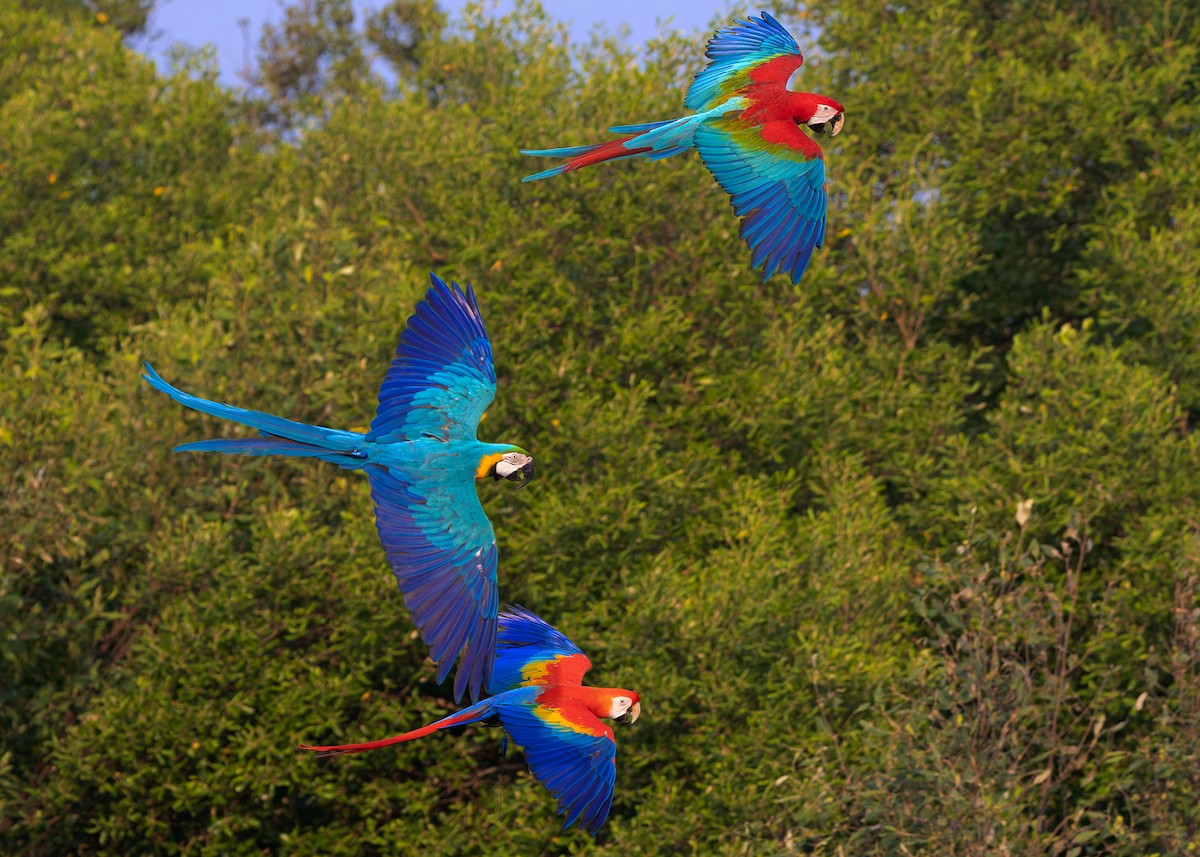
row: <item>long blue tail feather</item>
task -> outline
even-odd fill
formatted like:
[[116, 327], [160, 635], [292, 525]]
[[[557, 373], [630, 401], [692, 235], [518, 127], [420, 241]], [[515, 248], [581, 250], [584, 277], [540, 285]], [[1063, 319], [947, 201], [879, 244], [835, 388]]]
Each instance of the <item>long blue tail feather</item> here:
[[281, 438], [268, 437], [215, 439], [185, 443], [175, 447], [174, 452], [213, 452], [230, 455], [271, 456], [282, 456], [316, 458], [336, 464], [347, 469], [360, 469], [365, 465], [366, 453], [353, 451], [346, 452], [326, 450], [318, 447]]
[[359, 433], [304, 424], [262, 412], [245, 409], [201, 398], [187, 393], [169, 384], [146, 362], [143, 378], [153, 387], [186, 407], [209, 415], [239, 423], [258, 430], [265, 437], [240, 439], [213, 439], [181, 445], [176, 451], [205, 451], [229, 454], [260, 455], [283, 455], [320, 458], [351, 468], [361, 467], [365, 456], [360, 451], [366, 443], [365, 436]]
[[638, 123], [613, 126], [607, 129], [610, 133], [623, 134], [640, 134], [660, 128], [670, 124], [676, 120], [670, 119], [643, 123]]
[[520, 150], [521, 154], [540, 157], [557, 157], [570, 158], [589, 153], [605, 144], [602, 143], [578, 146], [530, 150]]
[[537, 173], [526, 176], [521, 179], [522, 183], [526, 183], [550, 178], [563, 173], [566, 168], [566, 163]]

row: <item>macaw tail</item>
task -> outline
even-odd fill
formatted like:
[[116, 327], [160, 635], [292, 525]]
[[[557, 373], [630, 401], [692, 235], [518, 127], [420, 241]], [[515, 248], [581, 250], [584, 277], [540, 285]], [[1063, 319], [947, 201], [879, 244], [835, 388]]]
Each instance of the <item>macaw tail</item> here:
[[300, 423], [262, 412], [249, 410], [204, 399], [184, 392], [169, 384], [146, 362], [143, 378], [153, 387], [188, 408], [255, 428], [263, 437], [235, 439], [213, 439], [189, 443], [175, 447], [175, 451], [200, 451], [247, 455], [277, 455], [320, 458], [350, 469], [364, 467], [366, 454], [362, 449], [366, 437], [362, 434]]
[[595, 164], [611, 160], [640, 157], [656, 160], [682, 153], [692, 147], [692, 136], [696, 123], [703, 116], [690, 116], [678, 119], [614, 126], [608, 129], [610, 133], [625, 135], [618, 139], [594, 145], [536, 150], [522, 150], [523, 154], [540, 157], [556, 157], [568, 159], [563, 163], [524, 178], [523, 182], [534, 181], [573, 171]]
[[633, 135], [619, 139], [588, 146], [535, 150], [522, 150], [522, 154], [541, 157], [556, 157], [567, 158], [565, 162], [540, 172], [522, 178], [522, 182], [529, 182], [543, 179], [569, 172], [606, 161], [637, 157], [652, 151], [652, 147], [627, 148], [626, 143], [638, 136]]
[[466, 725], [484, 720], [493, 715], [495, 697], [489, 697], [457, 713], [425, 726], [394, 737], [363, 743], [325, 746], [299, 745], [299, 749], [316, 752], [323, 756], [332, 756], [358, 753], [413, 740], [447, 728]]

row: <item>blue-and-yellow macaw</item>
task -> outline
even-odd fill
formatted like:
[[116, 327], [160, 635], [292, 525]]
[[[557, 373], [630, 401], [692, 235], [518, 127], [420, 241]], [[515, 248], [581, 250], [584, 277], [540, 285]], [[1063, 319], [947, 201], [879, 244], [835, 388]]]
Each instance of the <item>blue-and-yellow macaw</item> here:
[[763, 281], [779, 270], [798, 284], [815, 248], [823, 245], [826, 225], [827, 196], [822, 148], [800, 128], [805, 126], [820, 134], [837, 135], [844, 124], [844, 109], [834, 99], [791, 89], [803, 59], [796, 41], [772, 16], [765, 12], [719, 30], [707, 44], [708, 65], [695, 76], [685, 97], [685, 107], [696, 113], [678, 119], [610, 127], [620, 138], [596, 145], [523, 151], [527, 155], [567, 158], [565, 162], [522, 179], [528, 183], [613, 159], [642, 158], [657, 160], [695, 149], [720, 186], [730, 194], [735, 213], [741, 218], [741, 235], [752, 251], [752, 268], [764, 265]]
[[571, 640], [531, 612], [515, 606], [500, 614], [494, 669], [489, 686], [492, 695], [455, 714], [399, 736], [364, 743], [326, 746], [301, 745], [301, 749], [332, 755], [356, 753], [413, 740], [444, 729], [496, 719], [523, 748], [532, 773], [558, 801], [558, 814], [566, 814], [564, 829], [577, 821], [594, 836], [606, 820], [613, 800], [616, 774], [614, 732], [602, 719], [633, 723], [640, 715], [640, 695], [622, 688], [595, 688], [582, 685], [582, 678], [593, 664]]
[[147, 363], [144, 377], [152, 386], [188, 408], [256, 428], [260, 438], [206, 440], [177, 446], [175, 451], [201, 451], [248, 455], [275, 455], [318, 458], [348, 469], [365, 471], [370, 482], [378, 532], [407, 605], [436, 665], [439, 684], [462, 655], [454, 686], [456, 701], [468, 687], [474, 701], [487, 686], [495, 645], [498, 608], [496, 539], [474, 488], [474, 481], [489, 478], [526, 484], [534, 475], [533, 457], [517, 445], [484, 443], [475, 438], [479, 420], [495, 395], [496, 381], [491, 346], [472, 290], [446, 284], [431, 273], [432, 286], [408, 322], [380, 390], [378, 409], [367, 434], [313, 426], [192, 396], [168, 384]]

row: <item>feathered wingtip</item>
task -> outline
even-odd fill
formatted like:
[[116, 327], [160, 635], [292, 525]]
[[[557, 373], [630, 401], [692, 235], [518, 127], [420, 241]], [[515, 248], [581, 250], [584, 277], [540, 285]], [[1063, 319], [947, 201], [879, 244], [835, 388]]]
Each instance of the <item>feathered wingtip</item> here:
[[461, 299], [465, 301], [470, 311], [474, 316], [479, 317], [480, 313], [472, 284], [468, 283], [465, 290], [453, 279], [449, 284], [438, 276], [435, 272], [429, 271], [431, 285], [425, 296], [425, 301], [429, 301], [436, 295], [450, 302], [457, 302]]
[[528, 609], [520, 605], [506, 604], [498, 615], [498, 637], [497, 644], [510, 646], [531, 643], [540, 643], [552, 635], [563, 636], [555, 628]]
[[694, 110], [699, 110], [720, 94], [722, 84], [729, 75], [765, 60], [782, 55], [800, 54], [798, 45], [788, 31], [767, 12], [762, 12], [760, 17], [748, 17], [718, 30], [710, 39], [706, 47], [707, 66], [695, 75], [685, 98], [685, 106]]
[[[465, 291], [455, 280], [448, 283], [430, 270], [430, 287], [409, 318], [397, 352], [398, 357], [405, 339], [422, 338], [426, 345], [439, 350], [446, 361], [452, 363], [458, 359], [458, 353], [464, 341], [488, 338], [472, 284], [468, 283]], [[389, 382], [385, 379], [385, 388]]]
[[765, 54], [798, 52], [798, 46], [791, 34], [769, 12], [763, 11], [758, 17], [748, 16], [718, 30], [710, 39], [706, 47], [706, 56], [714, 62], [725, 62], [740, 59], [752, 54]]
[[567, 653], [582, 653], [577, 645], [564, 634], [528, 609], [518, 605], [504, 605], [498, 616], [497, 650], [528, 646], [551, 647], [556, 651]]

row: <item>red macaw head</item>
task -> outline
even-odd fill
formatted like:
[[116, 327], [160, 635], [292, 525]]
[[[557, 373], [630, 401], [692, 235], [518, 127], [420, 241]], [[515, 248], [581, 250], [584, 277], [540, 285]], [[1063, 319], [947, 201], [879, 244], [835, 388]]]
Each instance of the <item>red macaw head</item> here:
[[632, 691], [620, 690], [612, 699], [609, 717], [614, 720], [629, 724], [635, 723], [640, 715], [640, 698], [638, 694]]
[[839, 103], [828, 97], [814, 93], [795, 93], [791, 100], [794, 121], [808, 126], [816, 133], [835, 137], [840, 131], [844, 123], [844, 109]]

